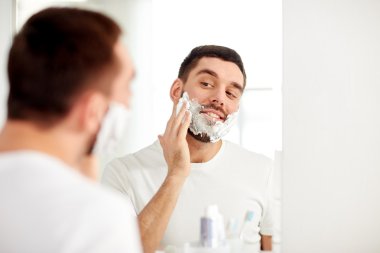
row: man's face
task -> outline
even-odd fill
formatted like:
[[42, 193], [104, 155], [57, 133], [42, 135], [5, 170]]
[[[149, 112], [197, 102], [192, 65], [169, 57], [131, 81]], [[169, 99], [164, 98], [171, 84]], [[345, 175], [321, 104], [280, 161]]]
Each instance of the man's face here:
[[224, 122], [229, 114], [236, 112], [239, 107], [240, 100], [243, 90], [244, 77], [238, 66], [235, 63], [224, 61], [218, 58], [208, 57], [204, 57], [199, 60], [198, 63], [194, 69], [190, 71], [188, 78], [183, 88], [183, 91], [189, 94], [190, 99], [196, 99], [198, 103], [205, 107], [200, 113], [211, 120]]
[[234, 63], [222, 60], [218, 58], [210, 57], [203, 57], [198, 62], [195, 68], [190, 71], [186, 83], [184, 83], [182, 93], [186, 92], [191, 100], [195, 100], [201, 107], [193, 112], [192, 121], [188, 133], [196, 139], [202, 142], [215, 142], [228, 132], [236, 117], [231, 115], [238, 111], [240, 100], [243, 90], [244, 77], [238, 66]]

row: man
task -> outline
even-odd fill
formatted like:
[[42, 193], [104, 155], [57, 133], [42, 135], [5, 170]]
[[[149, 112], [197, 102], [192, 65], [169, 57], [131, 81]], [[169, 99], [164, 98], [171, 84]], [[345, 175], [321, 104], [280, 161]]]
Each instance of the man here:
[[[106, 169], [103, 176], [103, 182], [130, 197], [137, 213], [145, 252], [153, 252], [160, 244], [180, 246], [184, 243], [199, 240], [200, 234], [200, 219], [208, 205], [217, 204], [226, 221], [240, 220], [240, 226], [247, 211], [253, 211], [253, 219], [250, 223], [250, 231], [238, 231], [242, 239], [256, 244], [256, 250], [262, 249], [271, 251], [272, 220], [268, 201], [271, 173], [271, 163], [268, 158], [248, 151], [221, 138], [228, 130], [239, 109], [240, 100], [246, 84], [246, 75], [241, 58], [234, 50], [219, 46], [200, 46], [192, 50], [182, 63], [178, 76], [171, 87], [170, 94], [174, 106], [164, 134], [154, 144], [135, 153], [112, 161]], [[180, 109], [176, 107], [181, 98], [189, 103]], [[251, 233], [250, 239], [245, 238]]]
[[141, 252], [141, 245], [136, 218], [131, 207], [122, 196], [101, 186], [92, 179], [96, 177], [95, 159], [92, 153], [100, 127], [104, 122], [104, 118], [114, 109], [110, 104], [116, 102], [128, 106], [130, 94], [130, 83], [134, 73], [132, 62], [120, 39], [121, 31], [118, 25], [111, 19], [97, 12], [68, 8], [50, 8], [41, 11], [30, 18], [15, 37], [9, 54], [8, 69], [10, 89], [8, 101], [8, 116], [0, 137], [0, 252], [39, 252]]

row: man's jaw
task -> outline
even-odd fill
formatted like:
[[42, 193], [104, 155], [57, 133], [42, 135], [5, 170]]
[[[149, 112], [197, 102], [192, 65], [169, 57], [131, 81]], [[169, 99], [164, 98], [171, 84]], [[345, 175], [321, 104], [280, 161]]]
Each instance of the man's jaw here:
[[206, 134], [205, 133], [201, 133], [196, 135], [189, 129], [188, 130], [188, 134], [194, 138], [196, 140], [204, 143], [208, 143], [212, 142], [210, 141], [210, 137]]

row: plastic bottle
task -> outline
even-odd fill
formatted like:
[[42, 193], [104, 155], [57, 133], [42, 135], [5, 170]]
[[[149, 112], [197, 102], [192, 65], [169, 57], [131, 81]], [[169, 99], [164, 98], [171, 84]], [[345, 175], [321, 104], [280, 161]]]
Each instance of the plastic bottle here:
[[217, 216], [219, 215], [218, 208], [216, 205], [211, 205], [206, 208], [205, 216], [201, 217], [201, 239], [200, 237], [201, 246], [206, 247], [211, 247], [213, 248], [218, 247], [219, 241], [219, 233], [220, 226], [218, 223], [219, 219], [221, 219]]

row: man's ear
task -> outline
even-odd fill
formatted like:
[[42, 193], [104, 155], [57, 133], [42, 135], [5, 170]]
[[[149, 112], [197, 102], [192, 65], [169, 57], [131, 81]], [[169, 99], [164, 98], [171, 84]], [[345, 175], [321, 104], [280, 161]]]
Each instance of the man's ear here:
[[78, 105], [80, 127], [84, 130], [89, 133], [96, 133], [99, 129], [103, 118], [108, 108], [108, 104], [107, 100], [103, 95], [98, 92], [89, 92], [81, 98], [81, 100]]
[[183, 87], [184, 85], [181, 79], [177, 78], [173, 83], [170, 90], [170, 96], [172, 101], [176, 103], [181, 98], [183, 90]]

